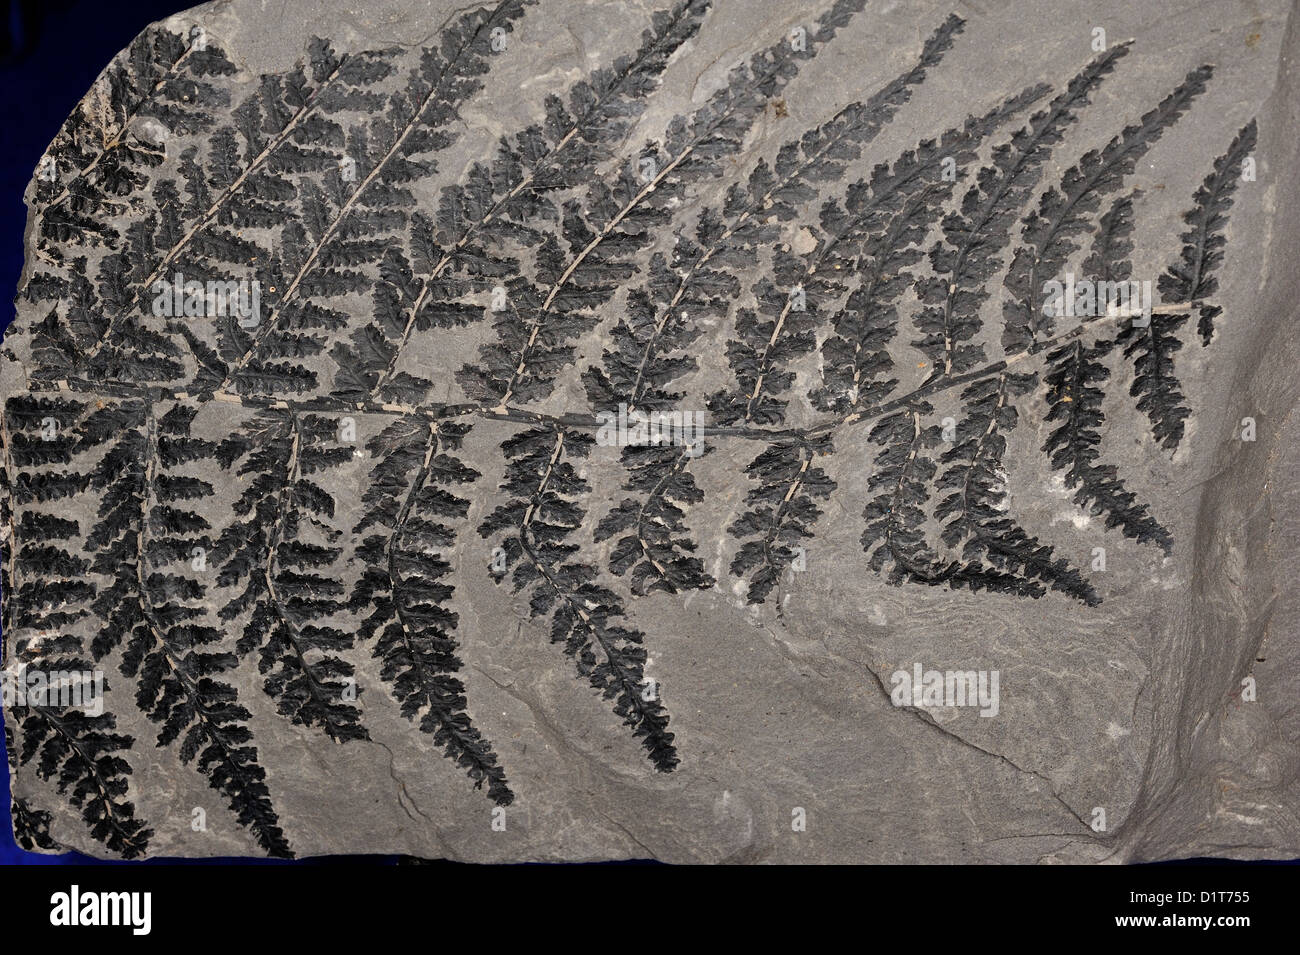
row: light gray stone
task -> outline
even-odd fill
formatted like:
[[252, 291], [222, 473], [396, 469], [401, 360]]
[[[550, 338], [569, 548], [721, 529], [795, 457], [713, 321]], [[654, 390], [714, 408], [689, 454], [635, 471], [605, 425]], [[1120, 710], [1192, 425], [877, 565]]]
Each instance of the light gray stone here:
[[[107, 856], [387, 853], [476, 861], [654, 858], [675, 862], [1085, 862], [1300, 856], [1299, 714], [1288, 675], [1300, 665], [1296, 540], [1300, 537], [1295, 374], [1297, 24], [1290, 4], [987, 2], [959, 7], [965, 26], [874, 136], [799, 193], [779, 194], [743, 221], [770, 225], [747, 257], [713, 259], [738, 285], [684, 322], [699, 335], [671, 352], [696, 363], [665, 385], [677, 410], [710, 412], [704, 455], [686, 461], [701, 498], [683, 505], [682, 529], [712, 586], [637, 594], [633, 575], [611, 572], [624, 531], [600, 536], [597, 526], [632, 490], [621, 447], [575, 448], [613, 405], [592, 400], [585, 375], [604, 368], [651, 277], [656, 321], [688, 310], [699, 284], [665, 308], [695, 259], [703, 209], [732, 225], [759, 163], [787, 172], [779, 150], [910, 71], [950, 6], [869, 2], [823, 43], [815, 39], [827, 3], [715, 0], [592, 166], [546, 198], [583, 228], [533, 217], [534, 234], [462, 233], [506, 264], [499, 273], [451, 264], [420, 300], [466, 306], [453, 328], [411, 326], [387, 373], [425, 379], [420, 394], [345, 395], [338, 370], [367, 357], [352, 335], [381, 316], [379, 254], [329, 264], [382, 186], [363, 155], [351, 180], [338, 163], [358, 146], [298, 120], [308, 147], [329, 151], [327, 173], [284, 169], [288, 198], [266, 191], [267, 221], [230, 224], [210, 157], [263, 76], [288, 74], [318, 36], [352, 59], [388, 49], [396, 71], [372, 88], [389, 97], [472, 9], [437, 0], [312, 0], [287, 6], [220, 0], [151, 27], [223, 50], [231, 71], [204, 77], [216, 99], [118, 114], [106, 72], [32, 180], [24, 287], [4, 346], [5, 674], [79, 658], [105, 674], [104, 708], [129, 771], [89, 765], [65, 743], [84, 732], [47, 707], [4, 707], [20, 835], [48, 827], [49, 844]], [[1134, 190], [1131, 277], [1153, 284], [1178, 262], [1197, 189], [1254, 119], [1253, 175], [1235, 175], [1221, 261], [1200, 261], [1218, 282], [1204, 300], [1223, 309], [1203, 346], [1195, 313], [1178, 329], [1174, 364], [1189, 415], [1178, 446], [1162, 446], [1133, 394], [1134, 359], [1110, 349], [1098, 451], [1173, 543], [1135, 540], [1082, 505], [1042, 449], [1051, 434], [1043, 350], [1004, 349], [1005, 280], [1028, 216], [1088, 150], [1102, 150], [1206, 63], [1214, 75], [1111, 190], [1086, 194], [1064, 269], [1083, 277], [1099, 216]], [[993, 380], [1008, 370], [1033, 374], [1000, 459], [985, 442], [1000, 493], [985, 500], [1086, 578], [1096, 597], [977, 592], [959, 582], [995, 558], [944, 540], [939, 479], [925, 481], [923, 535], [954, 587], [891, 579], [892, 561], [875, 571], [862, 539], [885, 466], [873, 428], [900, 395], [913, 395], [922, 425], [978, 440], [967, 383]], [[370, 444], [400, 421], [413, 421], [414, 468], [446, 452], [479, 475], [444, 487], [466, 499], [448, 541], [408, 531], [411, 566], [441, 555], [454, 641], [468, 714], [504, 772], [514, 801], [498, 807], [418, 724], [402, 712], [364, 622], [378, 606], [362, 575], [387, 572], [389, 547], [366, 548], [384, 444]], [[558, 96], [634, 51], [667, 0], [620, 4], [540, 0], [508, 24], [503, 49], [478, 49], [488, 70], [452, 116], [410, 124], [455, 139], [418, 155], [401, 228], [373, 227], [425, 286], [411, 217], [437, 215], [442, 201]], [[818, 285], [836, 260], [792, 283], [783, 261], [814, 262], [838, 224], [819, 213], [884, 164], [1041, 82], [1051, 88], [975, 142], [951, 184], [929, 163], [935, 209], [917, 217], [916, 261], [891, 260], [885, 277], [904, 269], [880, 400], [830, 412], [811, 399], [837, 358], [824, 347], [880, 247], [846, 241], [843, 288]], [[1097, 28], [1107, 49], [1132, 43], [1027, 179], [1025, 197], [981, 238], [997, 269], [958, 282], [961, 293], [979, 289], [976, 374], [914, 395], [937, 371], [916, 324], [942, 226], [1003, 145], [1098, 55]], [[188, 715], [166, 745], [131, 672], [133, 638], [167, 684], [191, 647], [164, 604], [185, 606], [213, 636], [197, 650], [237, 654], [212, 675], [235, 691], [249, 742], [221, 729], [221, 754], [252, 745], [237, 788], [260, 766], [273, 816], [259, 832], [180, 742], [205, 720]], [[655, 761], [552, 636], [552, 608], [529, 605], [549, 579], [579, 624], [639, 630], [649, 660], [628, 678], [668, 714], [674, 757]], [[823, 473], [833, 484], [804, 538], [777, 539], [779, 579], [760, 602], [749, 602], [754, 573], [735, 574], [756, 455], [785, 437], [823, 437], [772, 504], [785, 516]], [[679, 150], [673, 121], [708, 109], [735, 69], [769, 46], [799, 65], [797, 74], [767, 86], [714, 167], [695, 169], [709, 142]], [[284, 707], [258, 663], [280, 625], [324, 681], [355, 679], [358, 740]], [[210, 316], [160, 317], [145, 287], [174, 273], [262, 282], [258, 325], [225, 329]], [[710, 396], [750, 392], [737, 373], [746, 310], [760, 307], [764, 279], [773, 282], [780, 325], [763, 387], [783, 404], [784, 421], [727, 420]], [[285, 291], [339, 312], [342, 327], [306, 326], [300, 392], [235, 374], [203, 380], [204, 353], [229, 371], [294, 320]], [[493, 552], [515, 533], [479, 529], [513, 500], [526, 543], [549, 515], [574, 549], [520, 589], [492, 573]], [[998, 710], [894, 705], [895, 673], [927, 669], [998, 673]], [[552, 491], [566, 463], [585, 484], [572, 515], [501, 486], [531, 467], [502, 444], [534, 428], [556, 436], [533, 473]], [[206, 451], [187, 463], [159, 458], [179, 407], [202, 442], [251, 436], [228, 468]], [[211, 190], [167, 233], [156, 184], [175, 181], [181, 205], [191, 147]], [[510, 394], [476, 395], [463, 366], [491, 371], [483, 352], [514, 317], [524, 332], [502, 342]], [[274, 478], [265, 519], [237, 529], [263, 451], [296, 476]], [[202, 517], [208, 528], [167, 527], [160, 497], [180, 474], [211, 483], [211, 492], [170, 502]], [[234, 268], [196, 250], [224, 229], [278, 257]], [[116, 778], [110, 831], [129, 815], [140, 824], [111, 848], [84, 813]], [[49, 224], [77, 204], [83, 166], [89, 223], [117, 230], [108, 242]], [[569, 300], [607, 253], [627, 258], [588, 310]], [[361, 128], [379, 157], [400, 133], [374, 124], [380, 111], [338, 111], [340, 129]], [[278, 625], [220, 610], [267, 576], [281, 592], [254, 594]], [[31, 752], [47, 742], [84, 797], [76, 807]], [[30, 484], [63, 472], [90, 477], [69, 496], [33, 501]], [[314, 280], [333, 266], [361, 276], [348, 295], [315, 295]], [[176, 350], [174, 371], [145, 367], [143, 329]], [[119, 159], [143, 179], [116, 196], [103, 178]], [[235, 169], [276, 167], [265, 159], [236, 131]], [[335, 602], [322, 610], [294, 603], [295, 571], [321, 576], [302, 596]], [[1082, 323], [1085, 344], [1122, 334], [1122, 318]], [[919, 449], [945, 474], [956, 446], [939, 436]], [[300, 222], [313, 259], [291, 258], [285, 224]], [[300, 541], [330, 551], [317, 569], [291, 560]], [[563, 568], [572, 561], [592, 567], [604, 598]], [[536, 342], [574, 347], [537, 369]], [[405, 482], [394, 497], [407, 519], [422, 512]], [[134, 507], [134, 521], [98, 540], [94, 530]], [[338, 187], [317, 227], [310, 195]], [[310, 448], [346, 449], [313, 473]], [[314, 647], [315, 626], [335, 628], [339, 646]], [[86, 143], [139, 143], [134, 159]], [[47, 564], [46, 543], [87, 564]], [[808, 311], [780, 306], [805, 281]], [[784, 353], [806, 319], [813, 345]], [[153, 247], [133, 244], [130, 225], [146, 222]], [[127, 306], [112, 303], [113, 273], [125, 279]], [[166, 574], [200, 588], [167, 595]], [[313, 513], [310, 480], [333, 501]], [[51, 516], [78, 524], [48, 540]], [[458, 451], [445, 426], [471, 425]], [[492, 310], [494, 286], [508, 287], [506, 310]], [[78, 277], [93, 283], [95, 300], [77, 300]], [[242, 569], [231, 551], [242, 544], [257, 558]], [[1035, 345], [1076, 327], [1063, 317]], [[560, 265], [536, 259], [549, 237]], [[195, 570], [191, 544], [215, 555]], [[189, 132], [180, 113], [212, 121]], [[533, 560], [509, 550], [510, 571]], [[424, 458], [429, 425], [440, 443]]]

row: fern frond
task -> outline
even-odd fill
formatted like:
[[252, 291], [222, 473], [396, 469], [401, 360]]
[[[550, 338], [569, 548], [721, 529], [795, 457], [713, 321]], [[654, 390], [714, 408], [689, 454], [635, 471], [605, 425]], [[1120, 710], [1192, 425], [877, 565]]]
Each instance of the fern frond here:
[[712, 450], [672, 446], [645, 445], [624, 448], [621, 459], [629, 473], [623, 489], [642, 496], [626, 498], [598, 522], [593, 539], [600, 542], [621, 534], [610, 553], [609, 570], [619, 576], [627, 576], [633, 595], [643, 596], [658, 590], [670, 593], [713, 587], [715, 579], [704, 570], [703, 562], [692, 554], [698, 547], [686, 532], [685, 508], [703, 501], [703, 493], [688, 470], [695, 459]]
[[732, 186], [719, 213], [706, 209], [701, 215], [694, 240], [678, 233], [671, 268], [658, 256], [651, 266], [651, 279], [630, 296], [631, 316], [610, 330], [616, 349], [604, 351], [604, 368], [594, 367], [585, 374], [588, 395], [595, 407], [612, 407], [621, 401], [631, 408], [658, 408], [671, 404], [678, 397], [664, 390], [668, 382], [694, 368], [694, 360], [680, 355], [697, 336], [700, 318], [725, 316], [727, 299], [736, 293], [736, 279], [728, 272], [755, 262], [759, 248], [780, 231], [773, 223], [792, 220], [816, 193], [816, 185], [837, 179], [910, 96], [910, 89], [924, 80], [927, 69], [938, 64], [965, 22], [953, 15], [927, 41], [917, 64], [862, 103], [850, 104], [825, 123], [782, 145], [773, 168], [761, 160], [745, 183]]
[[120, 754], [130, 749], [134, 742], [133, 737], [115, 732], [115, 718], [109, 714], [91, 715], [36, 706], [23, 706], [11, 710], [22, 727], [22, 751], [19, 755], [19, 765], [27, 765], [39, 757], [35, 771], [44, 779], [55, 781], [59, 792], [67, 794], [70, 804], [82, 810], [82, 817], [94, 838], [125, 859], [138, 858], [145, 853], [155, 832], [135, 816], [135, 805], [127, 799], [130, 766]]
[[[1026, 533], [1005, 513], [1006, 489], [1002, 463], [1006, 447], [1006, 436], [1020, 420], [1014, 401], [1034, 388], [1036, 375], [1005, 373], [971, 383], [960, 395], [967, 411], [957, 423], [954, 445], [940, 457], [945, 467], [935, 487], [948, 492], [935, 509], [936, 518], [944, 522], [942, 540], [949, 548], [960, 549], [961, 559], [974, 566], [988, 566], [1001, 575], [1008, 575], [1006, 590], [1037, 597], [1049, 586], [1092, 606], [1100, 601], [1095, 591], [1069, 563], [1054, 556], [1053, 548]], [[988, 587], [987, 579], [957, 572], [949, 582], [976, 590]]]
[[[51, 674], [85, 674], [93, 670], [79, 638], [67, 628], [87, 615], [96, 589], [86, 581], [86, 564], [72, 553], [81, 530], [77, 521], [29, 511], [16, 521], [12, 502], [54, 500], [66, 493], [49, 493], [39, 475], [61, 476], [51, 468], [71, 464], [79, 444], [77, 428], [86, 418], [83, 403], [56, 398], [16, 397], [6, 402], [4, 419], [5, 491], [10, 492], [15, 468], [23, 467], [28, 494], [3, 497], [7, 552], [4, 583], [4, 630], [11, 644], [5, 657], [24, 675], [28, 666]], [[92, 837], [125, 859], [143, 856], [154, 834], [127, 797], [132, 768], [125, 755], [134, 745], [134, 737], [117, 732], [116, 719], [93, 683], [82, 681], [84, 712], [46, 700], [25, 700], [11, 708], [12, 723], [6, 723], [6, 742], [15, 765], [35, 765], [36, 774], [56, 785], [80, 811]], [[27, 834], [38, 845], [48, 838], [48, 815], [33, 814]], [[29, 438], [56, 448], [38, 456], [23, 450], [28, 443]], [[14, 748], [9, 725], [21, 726], [21, 748]], [[55, 421], [58, 430], [49, 440], [48, 424]], [[71, 494], [86, 485], [79, 477]], [[106, 694], [111, 689], [105, 680], [101, 691]]]
[[111, 65], [63, 125], [43, 160], [42, 172], [34, 181], [34, 235], [41, 254], [58, 263], [68, 261], [76, 247], [117, 246], [122, 234], [113, 222], [137, 207], [139, 195], [164, 157], [161, 144], [140, 136], [142, 121], [152, 119], [171, 135], [192, 135], [210, 128], [214, 109], [229, 104], [229, 92], [212, 84], [207, 78], [232, 74], [236, 68], [216, 43], [192, 44], [166, 29], [155, 27], [142, 32]]
[[[96, 375], [111, 377], [98, 358], [102, 350], [116, 346], [117, 331], [132, 319], [155, 285], [176, 270], [191, 275], [212, 265], [205, 256], [222, 252], [221, 239], [213, 240], [208, 231], [218, 227], [279, 226], [293, 218], [287, 205], [295, 187], [280, 174], [287, 170], [318, 169], [320, 163], [282, 162], [287, 155], [298, 152], [300, 139], [307, 129], [325, 137], [332, 126], [321, 114], [329, 112], [329, 91], [337, 84], [372, 84], [388, 75], [387, 54], [368, 52], [349, 57], [335, 57], [324, 41], [315, 40], [311, 47], [312, 70], [318, 86], [310, 89], [303, 62], [283, 76], [264, 76], [260, 88], [230, 112], [233, 121], [216, 129], [209, 139], [206, 158], [193, 146], [183, 152], [179, 166], [179, 180], [160, 180], [152, 190], [160, 212], [147, 256], [137, 257], [132, 283], [123, 283], [101, 333], [87, 350], [82, 365]], [[268, 249], [246, 242], [253, 256], [224, 254], [225, 265], [269, 259]], [[149, 375], [153, 369], [134, 369], [132, 379], [172, 380], [179, 375]], [[194, 224], [181, 228], [182, 217]]]
[[91, 569], [113, 581], [96, 596], [93, 608], [104, 624], [93, 644], [97, 660], [124, 642], [120, 671], [136, 681], [135, 701], [143, 713], [160, 727], [156, 744], [161, 747], [179, 741], [181, 763], [194, 762], [267, 854], [283, 857], [293, 856], [278, 822], [247, 723], [252, 715], [239, 703], [235, 688], [219, 678], [239, 663], [235, 654], [208, 649], [223, 639], [221, 631], [203, 622], [206, 587], [192, 575], [169, 570], [179, 561], [189, 561], [194, 549], [207, 544], [208, 523], [184, 502], [212, 494], [212, 485], [173, 474], [175, 466], [216, 456], [216, 445], [190, 436], [190, 425], [197, 408], [176, 405], [158, 420], [141, 409], [111, 406], [95, 413], [86, 431], [91, 442], [112, 427], [116, 437], [89, 481], [104, 497], [98, 524], [86, 541], [95, 558]]

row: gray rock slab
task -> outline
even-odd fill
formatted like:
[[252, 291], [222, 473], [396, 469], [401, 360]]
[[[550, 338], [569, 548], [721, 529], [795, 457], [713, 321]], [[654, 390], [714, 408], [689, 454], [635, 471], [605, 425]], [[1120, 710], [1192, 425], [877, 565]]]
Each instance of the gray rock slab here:
[[[1299, 667], [1296, 272], [1297, 28], [1291, 3], [1102, 3], [776, 2], [392, 2], [220, 0], [152, 25], [101, 74], [33, 172], [19, 312], [3, 343], [4, 718], [17, 839], [28, 848], [116, 857], [395, 853], [473, 861], [654, 858], [675, 862], [1126, 862], [1204, 856], [1256, 859], [1300, 856], [1300, 715], [1288, 675]], [[1137, 294], [1096, 304], [1081, 282]], [[1053, 281], [1071, 289], [1068, 307], [1049, 308]], [[637, 425], [653, 421], [665, 443], [645, 444]]]

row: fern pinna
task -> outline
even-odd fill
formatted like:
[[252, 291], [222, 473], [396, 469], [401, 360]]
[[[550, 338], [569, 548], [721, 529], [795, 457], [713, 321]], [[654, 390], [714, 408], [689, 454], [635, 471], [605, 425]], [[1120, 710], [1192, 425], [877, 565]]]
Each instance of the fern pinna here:
[[[86, 490], [89, 482], [84, 469], [75, 467], [81, 442], [76, 429], [88, 414], [87, 404], [64, 397], [12, 397], [6, 403], [3, 429], [6, 491], [4, 509], [7, 560], [4, 582], [4, 628], [12, 647], [6, 654], [24, 675], [29, 668], [44, 674], [90, 674], [94, 668], [84, 642], [75, 632], [91, 616], [96, 587], [88, 580], [89, 562], [82, 554], [80, 524], [50, 511]], [[6, 748], [19, 766], [34, 764], [37, 775], [51, 782], [78, 809], [92, 836], [125, 859], [144, 855], [154, 834], [128, 797], [133, 767], [127, 757], [136, 740], [117, 731], [117, 721], [102, 695], [83, 700], [80, 708], [41, 698], [16, 700], [6, 727]], [[22, 740], [17, 748], [7, 734], [16, 725]], [[107, 679], [100, 683], [105, 696], [112, 691]]]
[[[114, 62], [58, 135], [32, 187], [34, 260], [20, 297], [32, 320], [14, 327], [4, 353], [22, 361], [31, 393], [4, 405], [5, 622], [20, 664], [114, 668], [114, 701], [130, 695], [162, 746], [207, 778], [258, 851], [287, 857], [294, 841], [277, 814], [280, 785], [259, 762], [253, 700], [290, 726], [352, 748], [374, 745], [366, 704], [386, 698], [447, 757], [446, 773], [508, 807], [537, 783], [510, 769], [509, 741], [473, 692], [478, 590], [526, 594], [529, 617], [630, 730], [659, 772], [686, 761], [650, 658], [642, 608], [700, 591], [783, 608], [779, 587], [850, 493], [845, 447], [867, 447], [857, 530], [864, 566], [892, 587], [941, 587], [1097, 605], [1105, 595], [1060, 546], [1024, 526], [1008, 490], [1009, 440], [1027, 418], [1044, 424], [1036, 449], [1078, 506], [1124, 536], [1168, 555], [1176, 544], [1156, 502], [1143, 501], [1102, 444], [1113, 387], [1125, 386], [1160, 449], [1178, 450], [1191, 412], [1178, 360], [1190, 318], [1204, 348], [1226, 330], [1218, 294], [1229, 215], [1258, 131], [1251, 121], [1228, 143], [1190, 199], [1179, 250], [1157, 282], [1164, 303], [1143, 314], [1064, 314], [1042, 302], [1043, 287], [1074, 265], [1107, 288], [1134, 281], [1144, 205], [1136, 164], [1194, 110], [1213, 73], [1197, 67], [1096, 149], [1074, 153], [1072, 132], [1103, 86], [1121, 83], [1131, 43], [1105, 49], [1063, 83], [964, 102], [951, 126], [882, 150], [876, 144], [914, 115], [916, 94], [964, 41], [961, 17], [940, 18], [880, 84], [806, 121], [785, 114], [819, 53], [872, 35], [858, 20], [867, 0], [826, 0], [802, 26], [755, 40], [677, 113], [661, 108], [661, 90], [714, 23], [709, 0], [680, 0], [648, 15], [637, 38], [588, 75], [526, 98], [530, 113], [457, 169], [467, 104], [501, 93], [494, 74], [543, 0], [506, 0], [456, 12], [423, 47], [352, 50], [315, 37], [286, 71], [247, 77], [214, 34], [151, 28]], [[157, 824], [136, 817], [131, 739], [112, 717], [26, 704], [16, 715], [18, 762], [70, 795], [95, 839], [128, 858], [148, 852]], [[636, 422], [696, 410], [707, 418], [693, 440], [627, 440], [606, 458], [602, 430], [611, 414]], [[26, 795], [15, 815], [27, 845], [54, 846], [49, 812]], [[212, 292], [256, 283], [261, 309], [217, 307]], [[593, 501], [610, 472], [620, 490]], [[704, 495], [728, 476], [736, 493]]]
[[91, 92], [64, 123], [41, 164], [35, 182], [37, 256], [61, 263], [79, 246], [117, 246], [123, 235], [112, 223], [125, 211], [143, 209], [143, 190], [166, 155], [157, 133], [165, 127], [189, 134], [207, 131], [214, 124], [213, 108], [229, 105], [229, 94], [212, 80], [237, 71], [222, 49], [208, 44], [201, 30], [187, 38], [164, 29], [150, 28], [139, 35], [105, 72]]
[[185, 473], [184, 464], [215, 457], [216, 444], [190, 436], [190, 425], [198, 409], [177, 404], [158, 418], [147, 408], [123, 404], [94, 412], [84, 426], [86, 445], [112, 441], [91, 476], [90, 487], [102, 491], [101, 522], [87, 542], [95, 554], [93, 569], [114, 581], [97, 595], [94, 610], [105, 622], [93, 645], [97, 659], [121, 647], [121, 672], [136, 680], [136, 703], [160, 728], [156, 741], [161, 748], [180, 740], [179, 761], [196, 765], [269, 855], [292, 856], [277, 819], [247, 724], [251, 716], [224, 675], [238, 665], [236, 653], [218, 648], [224, 639], [223, 630], [209, 622], [203, 603], [207, 588], [199, 572], [210, 526], [190, 503], [213, 493], [210, 483]]
[[455, 653], [458, 616], [449, 606], [455, 586], [447, 581], [453, 566], [443, 554], [455, 544], [455, 525], [466, 517], [470, 503], [452, 489], [471, 484], [481, 475], [455, 456], [471, 426], [455, 422], [432, 422], [419, 415], [396, 419], [370, 442], [368, 448], [379, 459], [371, 473], [372, 483], [362, 498], [367, 510], [353, 532], [364, 535], [357, 554], [367, 564], [350, 598], [358, 612], [372, 607], [358, 628], [362, 639], [377, 639], [374, 653], [404, 715], [430, 734], [446, 755], [464, 767], [477, 788], [487, 784], [488, 795], [499, 805], [509, 805], [514, 798], [495, 753], [468, 716], [463, 684], [455, 675], [462, 665]]
[[317, 415], [272, 411], [259, 415], [242, 430], [223, 441], [213, 454], [222, 465], [251, 480], [234, 506], [236, 516], [215, 543], [212, 558], [220, 569], [217, 583], [236, 588], [236, 596], [219, 609], [223, 621], [249, 614], [236, 650], [242, 655], [256, 651], [266, 693], [276, 700], [279, 712], [297, 724], [318, 727], [337, 743], [368, 738], [355, 699], [354, 667], [337, 654], [353, 646], [351, 634], [323, 619], [343, 608], [345, 589], [332, 569], [343, 551], [337, 542], [340, 535], [326, 520], [334, 514], [334, 499], [314, 475], [352, 457], [352, 449], [335, 441], [337, 422]]
[[1193, 197], [1195, 205], [1183, 217], [1191, 229], [1180, 236], [1183, 246], [1179, 262], [1170, 265], [1157, 284], [1162, 296], [1169, 295], [1177, 311], [1153, 314], [1143, 330], [1130, 317], [1120, 334], [1125, 356], [1133, 359], [1135, 371], [1130, 393], [1138, 399], [1137, 407], [1149, 416], [1154, 437], [1167, 449], [1176, 449], [1184, 434], [1184, 422], [1191, 412], [1186, 408], [1175, 368], [1174, 353], [1182, 346], [1177, 334], [1193, 312], [1199, 315], [1197, 331], [1206, 346], [1214, 334], [1214, 320], [1222, 311], [1222, 307], [1204, 301], [1219, 288], [1214, 274], [1222, 260], [1226, 240], [1222, 234], [1235, 189], [1240, 181], [1243, 163], [1255, 144], [1257, 129], [1253, 120], [1240, 131]]
[[560, 427], [526, 429], [508, 439], [502, 447], [510, 463], [502, 487], [509, 501], [495, 508], [478, 528], [484, 538], [499, 542], [501, 575], [509, 573], [515, 590], [530, 588], [530, 608], [535, 615], [550, 617], [550, 640], [561, 644], [579, 671], [605, 698], [615, 700], [614, 710], [639, 737], [656, 769], [670, 772], [679, 762], [657, 685], [643, 675], [647, 657], [641, 632], [618, 622], [625, 613], [619, 597], [598, 582], [596, 568], [573, 558], [580, 546], [569, 539], [587, 516], [579, 500], [590, 489], [570, 461], [590, 455], [595, 438]]

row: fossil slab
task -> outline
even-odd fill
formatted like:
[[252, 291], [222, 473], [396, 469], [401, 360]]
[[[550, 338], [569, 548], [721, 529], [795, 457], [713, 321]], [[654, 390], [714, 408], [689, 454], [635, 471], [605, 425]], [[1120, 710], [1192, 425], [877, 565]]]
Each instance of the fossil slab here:
[[1292, 578], [1300, 511], [1295, 485], [1294, 150], [1296, 27], [1288, 4], [985, 3], [956, 15], [941, 3], [505, 0], [499, 4], [300, 2], [293, 15], [233, 0], [205, 5], [149, 28], [108, 67], [52, 143], [29, 185], [28, 261], [3, 353], [5, 723], [17, 837], [26, 846], [124, 857], [393, 852], [471, 860], [1068, 862], [1298, 854], [1296, 712], [1286, 675], [1299, 663]]

